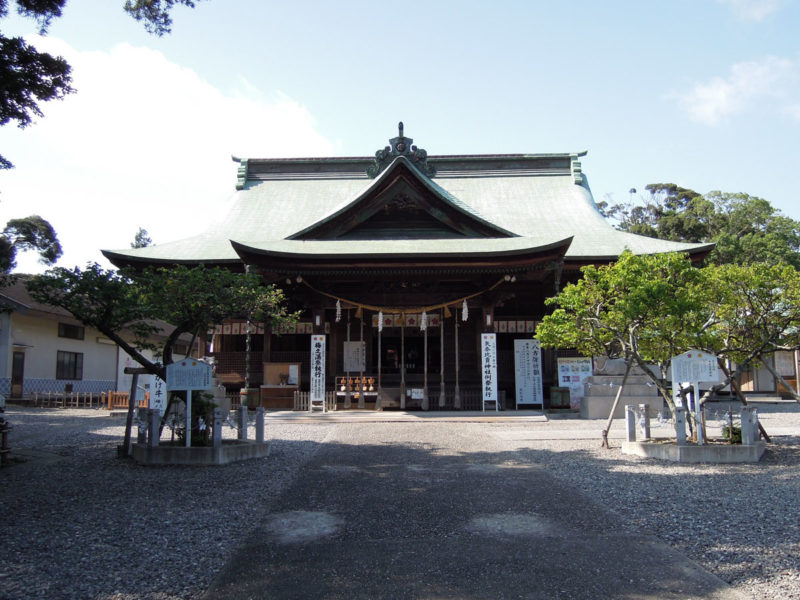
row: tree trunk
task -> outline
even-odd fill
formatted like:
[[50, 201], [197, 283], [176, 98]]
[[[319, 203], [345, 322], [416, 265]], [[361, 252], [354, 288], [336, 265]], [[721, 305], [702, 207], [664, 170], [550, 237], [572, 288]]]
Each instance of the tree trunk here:
[[632, 367], [632, 360], [626, 360], [626, 369], [622, 383], [619, 388], [612, 406], [606, 426], [602, 431], [602, 438], [601, 447], [605, 448], [609, 448], [608, 437], [608, 433], [613, 422], [614, 413], [617, 407]]

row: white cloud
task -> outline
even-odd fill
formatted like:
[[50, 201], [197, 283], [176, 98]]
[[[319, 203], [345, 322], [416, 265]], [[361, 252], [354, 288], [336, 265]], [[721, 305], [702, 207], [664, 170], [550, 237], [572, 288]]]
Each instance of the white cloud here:
[[717, 0], [718, 3], [729, 7], [737, 18], [745, 21], [760, 22], [773, 13], [780, 9], [785, 2], [784, 0]]
[[[69, 266], [102, 259], [98, 249], [128, 247], [139, 225], [146, 228], [156, 243], [177, 239], [200, 232], [227, 210], [226, 200], [234, 191], [236, 165], [230, 155], [249, 157], [331, 155], [334, 145], [316, 131], [313, 117], [300, 103], [278, 92], [267, 99], [247, 85], [233, 94], [224, 94], [190, 70], [167, 60], [159, 51], [121, 44], [106, 52], [78, 52], [61, 40], [49, 37], [30, 40], [43, 50], [63, 55], [72, 66], [76, 95], [44, 106], [45, 118], [24, 131], [8, 128], [2, 154], [17, 164], [14, 170], [0, 174], [0, 221], [37, 213], [52, 222], [66, 251], [60, 265]], [[19, 271], [37, 269], [35, 257], [22, 257]]]
[[693, 120], [710, 125], [715, 125], [727, 118], [753, 108], [762, 111], [774, 111], [787, 113], [790, 109], [789, 102], [793, 102], [800, 90], [800, 66], [797, 62], [784, 58], [770, 56], [760, 61], [751, 61], [734, 64], [726, 78], [716, 76], [704, 83], [697, 83], [690, 92], [678, 95], [679, 103], [689, 114]]

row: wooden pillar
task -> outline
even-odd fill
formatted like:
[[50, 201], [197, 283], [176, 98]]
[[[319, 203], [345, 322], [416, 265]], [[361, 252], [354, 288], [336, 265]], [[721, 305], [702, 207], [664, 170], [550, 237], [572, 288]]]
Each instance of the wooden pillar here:
[[[364, 339], [364, 315], [362, 309], [362, 315], [360, 319], [360, 341], [363, 345]], [[364, 394], [362, 389], [359, 393], [358, 402], [358, 408], [365, 408], [365, 399]], [[360, 369], [359, 376], [359, 380], [363, 379], [364, 374], [363, 369], [359, 364]]]
[[378, 344], [377, 351], [378, 356], [377, 365], [377, 381], [378, 385], [377, 390], [378, 393], [376, 401], [376, 410], [381, 410], [382, 390], [381, 384], [382, 362], [382, 325], [378, 325], [378, 329], [377, 344]]
[[445, 387], [444, 366], [445, 362], [444, 359], [445, 355], [444, 350], [444, 311], [440, 315], [440, 332], [439, 330], [440, 338], [440, 383], [439, 406], [441, 408], [445, 406]]
[[264, 327], [264, 335], [263, 344], [262, 363], [271, 362], [271, 352], [272, 330], [271, 326], [265, 322]]
[[[198, 347], [197, 358], [202, 359], [206, 356], [207, 340], [207, 332], [203, 332], [198, 335]], [[191, 347], [190, 350], [191, 353]]]
[[400, 371], [401, 375], [400, 392], [400, 405], [403, 410], [406, 408], [406, 394], [405, 371], [405, 350], [404, 327], [405, 323], [401, 314], [401, 352]]
[[[351, 409], [351, 394], [350, 377], [350, 373], [348, 370], [345, 374], [345, 386], [344, 409]], [[347, 342], [351, 342], [351, 332], [350, 309], [348, 309], [347, 317], [346, 332], [346, 338]]]
[[459, 350], [459, 310], [457, 307], [454, 312], [454, 346], [455, 368], [454, 409], [461, 409], [461, 402], [459, 380], [460, 363]]
[[422, 410], [429, 410], [428, 378], [428, 335], [427, 322], [423, 334], [424, 347], [423, 366], [423, 393]]

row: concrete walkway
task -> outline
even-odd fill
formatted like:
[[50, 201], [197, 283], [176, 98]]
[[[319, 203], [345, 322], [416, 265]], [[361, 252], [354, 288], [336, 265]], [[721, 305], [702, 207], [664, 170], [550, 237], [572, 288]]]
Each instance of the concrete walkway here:
[[548, 473], [547, 465], [527, 462], [504, 439], [462, 426], [423, 427], [409, 423], [397, 423], [389, 427], [363, 427], [355, 423], [340, 423], [286, 491], [266, 511], [265, 517], [229, 561], [205, 597], [217, 600], [313, 598], [342, 599], [497, 599], [508, 598], [543, 599], [739, 599], [743, 596], [654, 538], [624, 534], [617, 516], [605, 510], [602, 501], [565, 486]]

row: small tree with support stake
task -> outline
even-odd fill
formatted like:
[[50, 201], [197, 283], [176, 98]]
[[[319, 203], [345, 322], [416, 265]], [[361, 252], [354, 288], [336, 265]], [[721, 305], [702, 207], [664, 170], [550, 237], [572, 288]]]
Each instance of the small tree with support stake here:
[[[122, 272], [104, 269], [95, 263], [84, 269], [55, 268], [30, 280], [27, 285], [31, 296], [38, 301], [65, 309], [84, 324], [95, 328], [116, 343], [148, 372], [166, 381], [166, 365], [173, 363], [173, 347], [183, 334], [193, 335], [191, 349], [195, 338], [228, 318], [249, 315], [274, 327], [296, 320], [296, 315], [287, 313], [282, 291], [272, 286], [263, 286], [257, 276], [216, 267], [193, 267], [181, 266]], [[160, 331], [154, 320], [159, 320], [173, 325], [161, 347], [161, 361], [148, 360], [140, 351], [145, 348], [154, 349], [152, 336]], [[125, 336], [126, 331], [133, 334], [132, 340]]]

